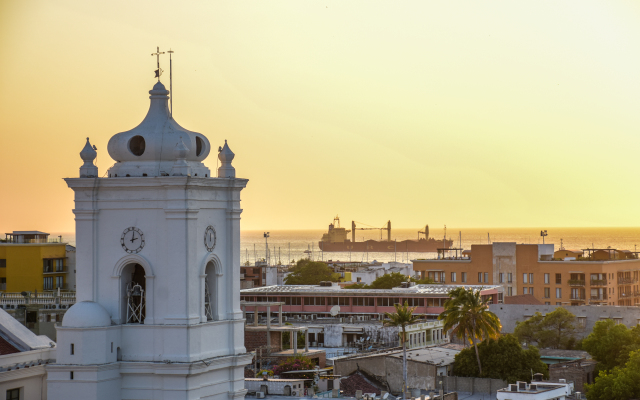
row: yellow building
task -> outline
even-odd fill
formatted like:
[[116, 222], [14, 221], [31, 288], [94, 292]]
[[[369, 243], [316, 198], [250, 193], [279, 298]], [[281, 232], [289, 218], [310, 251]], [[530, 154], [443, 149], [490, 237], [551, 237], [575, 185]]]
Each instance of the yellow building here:
[[61, 239], [49, 239], [49, 233], [34, 231], [15, 231], [6, 235], [6, 239], [0, 242], [0, 290], [7, 292], [37, 292], [59, 290], [70, 290], [75, 291], [75, 248], [65, 243]]

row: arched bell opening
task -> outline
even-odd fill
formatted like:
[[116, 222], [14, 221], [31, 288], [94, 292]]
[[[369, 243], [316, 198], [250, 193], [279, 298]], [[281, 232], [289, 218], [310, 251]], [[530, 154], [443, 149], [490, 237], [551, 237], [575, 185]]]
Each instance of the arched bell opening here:
[[213, 261], [209, 261], [206, 266], [205, 271], [204, 300], [204, 308], [205, 316], [207, 321], [218, 320], [217, 299], [218, 293], [217, 286], [218, 280], [215, 268], [215, 265]]
[[143, 324], [146, 316], [146, 283], [145, 271], [141, 264], [133, 263], [125, 266], [122, 271], [120, 279], [121, 283], [121, 292], [123, 295], [121, 313], [124, 324]]

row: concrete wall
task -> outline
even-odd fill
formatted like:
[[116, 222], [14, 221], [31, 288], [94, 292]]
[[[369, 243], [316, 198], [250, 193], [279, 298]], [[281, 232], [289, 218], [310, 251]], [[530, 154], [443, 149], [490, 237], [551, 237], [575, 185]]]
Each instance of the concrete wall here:
[[[640, 308], [631, 306], [565, 306], [563, 307], [580, 319], [584, 318], [584, 328], [580, 329], [578, 333], [578, 337], [585, 337], [592, 331], [594, 326], [597, 321], [610, 318], [617, 320], [629, 327], [636, 326], [640, 320]], [[553, 311], [560, 306], [550, 305], [530, 305], [508, 304], [491, 304], [490, 311], [494, 312], [500, 319], [503, 325], [502, 330], [503, 333], [513, 333], [517, 322], [526, 320], [532, 316], [535, 312], [539, 312], [544, 315]]]
[[[347, 376], [355, 372], [358, 368], [368, 374], [376, 376], [379, 380], [387, 383], [392, 393], [400, 393], [402, 390], [402, 359], [397, 357], [389, 357], [383, 354], [366, 357], [362, 357], [350, 359], [337, 359], [334, 363], [334, 370], [336, 375]], [[435, 389], [436, 373], [436, 366], [422, 362], [407, 360], [407, 388]]]
[[502, 389], [508, 386], [507, 382], [499, 379], [482, 378], [447, 376], [437, 376], [437, 389], [441, 389], [439, 382], [442, 381], [445, 392], [459, 392], [474, 393], [489, 394], [496, 393], [497, 390]]

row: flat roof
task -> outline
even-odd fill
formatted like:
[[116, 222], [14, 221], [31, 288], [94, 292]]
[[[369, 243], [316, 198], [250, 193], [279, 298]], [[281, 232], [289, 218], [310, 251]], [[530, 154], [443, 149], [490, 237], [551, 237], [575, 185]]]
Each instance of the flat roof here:
[[29, 235], [34, 234], [45, 235], [49, 235], [49, 233], [38, 231], [14, 231], [11, 233], [5, 233], [5, 235]]
[[[429, 346], [431, 347], [426, 347], [407, 350], [407, 360], [412, 361], [428, 363], [436, 365], [444, 366], [452, 364], [455, 359], [455, 355], [461, 351], [439, 346]], [[395, 350], [384, 351], [373, 354], [362, 354], [361, 356], [349, 357], [349, 359], [365, 358], [379, 356], [387, 356], [401, 359], [403, 355], [402, 350], [394, 349]]]
[[379, 295], [402, 296], [409, 296], [418, 294], [423, 295], [447, 295], [451, 290], [463, 287], [481, 291], [494, 290], [498, 290], [502, 289], [502, 285], [452, 285], [430, 284], [420, 284], [407, 288], [379, 289], [347, 289], [343, 288], [339, 289], [313, 285], [278, 285], [266, 286], [241, 290], [241, 295], [256, 294], [263, 294], [267, 295], [272, 294], [302, 294], [311, 296], [320, 294], [341, 296], [348, 295], [359, 295], [364, 296]]

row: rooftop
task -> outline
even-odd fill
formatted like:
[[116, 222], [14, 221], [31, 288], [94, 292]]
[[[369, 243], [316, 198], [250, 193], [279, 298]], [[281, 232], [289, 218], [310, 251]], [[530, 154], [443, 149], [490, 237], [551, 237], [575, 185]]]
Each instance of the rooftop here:
[[446, 296], [452, 290], [461, 287], [469, 288], [483, 292], [490, 290], [502, 290], [502, 285], [461, 285], [422, 284], [412, 286], [408, 288], [378, 289], [347, 289], [334, 286], [330, 287], [311, 285], [275, 285], [241, 290], [241, 295], [256, 294], [305, 294], [309, 295], [324, 294], [349, 295], [413, 295], [417, 294], [426, 295], [442, 295]]

